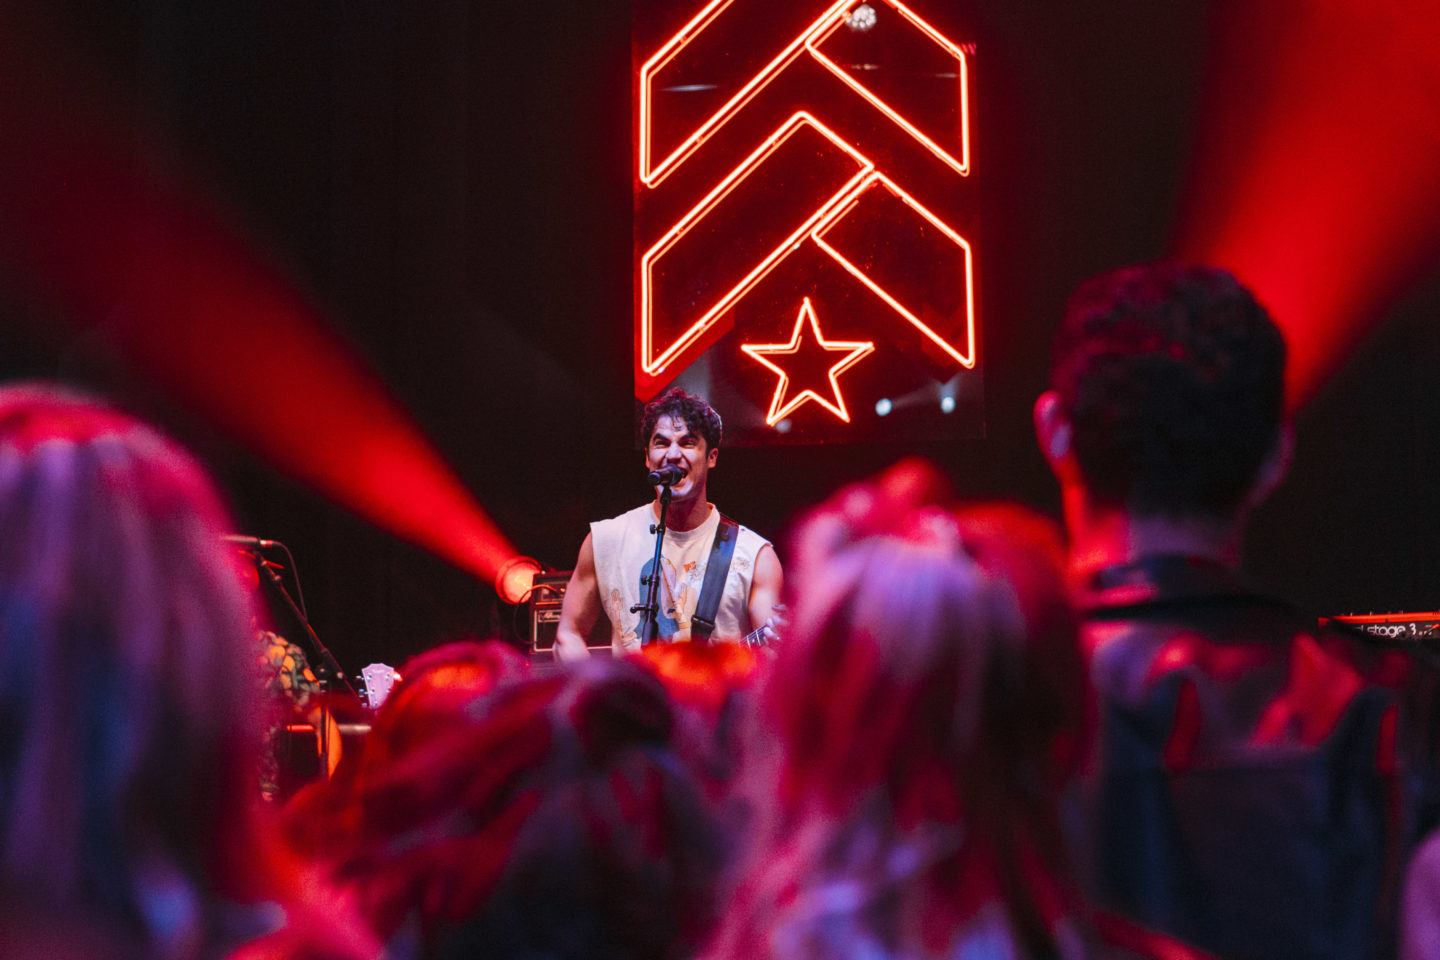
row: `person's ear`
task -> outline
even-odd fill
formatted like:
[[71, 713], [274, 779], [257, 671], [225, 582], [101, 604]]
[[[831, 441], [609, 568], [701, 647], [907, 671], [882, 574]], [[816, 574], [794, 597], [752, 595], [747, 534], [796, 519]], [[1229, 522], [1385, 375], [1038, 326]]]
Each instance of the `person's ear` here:
[[1053, 390], [1042, 393], [1037, 399], [1033, 409], [1034, 427], [1039, 448], [1056, 476], [1062, 480], [1074, 472], [1073, 428], [1058, 394]]
[[1287, 477], [1293, 460], [1295, 439], [1292, 425], [1288, 421], [1281, 424], [1271, 445], [1270, 449], [1261, 465], [1247, 498], [1247, 505], [1253, 508], [1268, 499]]
[[707, 464], [709, 468], [714, 468], [718, 461], [719, 448], [711, 448], [707, 454]]

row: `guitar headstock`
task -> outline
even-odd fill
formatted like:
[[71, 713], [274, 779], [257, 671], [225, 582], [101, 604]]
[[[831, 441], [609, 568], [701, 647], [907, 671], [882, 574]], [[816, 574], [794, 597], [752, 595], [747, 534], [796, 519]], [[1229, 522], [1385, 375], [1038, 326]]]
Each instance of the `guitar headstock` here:
[[358, 692], [365, 707], [371, 710], [378, 710], [389, 696], [396, 682], [402, 678], [390, 665], [379, 663], [372, 663], [363, 668], [360, 672], [361, 681]]

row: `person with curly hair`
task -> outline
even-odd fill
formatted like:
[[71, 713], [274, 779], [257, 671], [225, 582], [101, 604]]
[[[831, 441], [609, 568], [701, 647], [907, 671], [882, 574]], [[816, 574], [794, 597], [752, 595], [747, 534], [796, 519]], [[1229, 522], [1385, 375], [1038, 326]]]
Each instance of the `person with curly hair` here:
[[[783, 570], [771, 544], [753, 531], [728, 519], [707, 498], [709, 472], [717, 465], [722, 437], [721, 417], [704, 399], [676, 388], [662, 394], [643, 408], [642, 431], [646, 471], [673, 470], [676, 480], [668, 486], [669, 502], [659, 569], [653, 571], [655, 534], [665, 487], [656, 484], [654, 500], [616, 517], [594, 523], [582, 544], [564, 598], [555, 649], [560, 659], [572, 660], [589, 655], [586, 638], [602, 616], [610, 623], [613, 653], [630, 654], [640, 650], [644, 614], [634, 610], [645, 601], [650, 578], [658, 577], [654, 631], [649, 642], [738, 641], [772, 625], [783, 582]], [[724, 580], [713, 587], [719, 594], [712, 621], [698, 613], [711, 560], [724, 557], [723, 542], [733, 538], [733, 550]]]
[[1088, 821], [1082, 839], [1091, 890], [1101, 903], [1227, 957], [1356, 958], [1387, 956], [1393, 949], [1399, 872], [1434, 790], [1432, 715], [1424, 690], [1434, 679], [1405, 653], [1315, 622], [1316, 618], [1255, 590], [1238, 573], [1246, 521], [1285, 476], [1293, 440], [1284, 413], [1285, 343], [1263, 306], [1227, 271], [1208, 266], [1156, 263], [1124, 268], [1084, 282], [1071, 298], [1055, 343], [1050, 389], [1034, 405], [1038, 442], [1060, 484], [1089, 676], [1099, 703], [1097, 754], [1086, 784]]

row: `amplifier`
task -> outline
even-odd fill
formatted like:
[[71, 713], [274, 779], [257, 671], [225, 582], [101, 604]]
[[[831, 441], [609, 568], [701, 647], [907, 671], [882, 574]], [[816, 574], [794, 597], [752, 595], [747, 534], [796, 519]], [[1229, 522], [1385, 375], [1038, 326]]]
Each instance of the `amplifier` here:
[[[532, 653], [540, 652], [547, 653], [553, 650], [560, 620], [563, 598], [573, 571], [547, 571], [535, 575], [529, 602], [530, 626], [530, 649]], [[611, 646], [610, 626], [608, 621], [602, 613], [587, 640], [587, 646], [593, 651], [602, 649], [608, 652]]]
[[1440, 611], [1426, 612], [1353, 615], [1342, 615], [1321, 619], [1322, 624], [1329, 621], [1345, 624], [1372, 635], [1389, 640], [1422, 644], [1433, 647], [1440, 646]]

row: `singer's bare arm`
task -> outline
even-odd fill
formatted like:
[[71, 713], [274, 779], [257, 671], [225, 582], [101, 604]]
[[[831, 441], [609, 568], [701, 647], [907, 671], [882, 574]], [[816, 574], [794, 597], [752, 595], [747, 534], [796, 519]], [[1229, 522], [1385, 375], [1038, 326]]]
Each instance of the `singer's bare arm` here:
[[599, 591], [591, 536], [587, 534], [579, 552], [574, 570], [564, 595], [555, 646], [556, 657], [564, 662], [589, 657], [586, 639], [603, 612]]
[[773, 547], [766, 543], [756, 556], [748, 604], [748, 610], [752, 630], [768, 623], [774, 615], [776, 606], [781, 600], [783, 584], [783, 570]]

